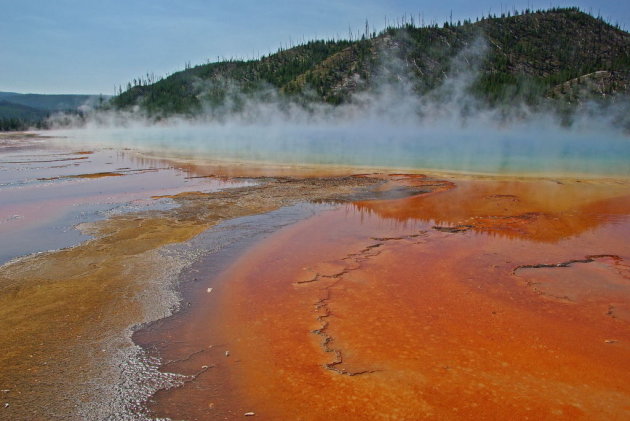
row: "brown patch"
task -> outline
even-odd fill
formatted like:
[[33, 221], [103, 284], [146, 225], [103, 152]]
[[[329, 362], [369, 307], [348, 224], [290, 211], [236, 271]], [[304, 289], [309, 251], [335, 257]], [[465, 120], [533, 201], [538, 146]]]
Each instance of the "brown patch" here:
[[113, 177], [124, 176], [125, 174], [117, 172], [100, 172], [96, 173], [90, 173], [73, 175], [61, 176], [45, 178], [40, 178], [37, 180], [46, 181], [55, 180], [59, 179], [63, 179], [82, 178], [94, 179], [108, 177]]
[[72, 158], [62, 158], [56, 159], [42, 160], [38, 160], [16, 161], [0, 161], [0, 163], [5, 164], [20, 164], [41, 163], [45, 163], [60, 162], [71, 161], [84, 160], [89, 158], [87, 157], [74, 157]]

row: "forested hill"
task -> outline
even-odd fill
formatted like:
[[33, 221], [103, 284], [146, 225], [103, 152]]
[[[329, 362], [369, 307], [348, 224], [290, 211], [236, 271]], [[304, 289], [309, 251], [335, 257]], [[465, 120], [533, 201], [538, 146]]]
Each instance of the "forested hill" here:
[[630, 33], [575, 8], [566, 8], [486, 17], [475, 21], [454, 22], [420, 27], [410, 18], [377, 34], [368, 32], [355, 36], [355, 40], [313, 41], [255, 60], [244, 61], [230, 60], [191, 67], [158, 81], [150, 77], [137, 79], [111, 101], [111, 107], [123, 109], [139, 106], [151, 115], [193, 114], [227, 103], [236, 108], [243, 95], [268, 92], [270, 87], [297, 101], [323, 101], [334, 105], [348, 101], [353, 93], [370, 88], [386, 78], [411, 80], [417, 94], [429, 93], [460, 67], [475, 71], [475, 79], [467, 89], [490, 106], [524, 102], [531, 105], [547, 102], [574, 104], [587, 99], [608, 98], [630, 93]]
[[42, 128], [47, 126], [46, 119], [52, 114], [56, 112], [71, 113], [79, 113], [81, 106], [94, 107], [100, 106], [109, 98], [104, 96], [63, 94], [58, 95], [52, 94], [24, 94], [12, 92], [0, 92], [0, 131], [11, 130], [25, 130], [32, 127]]

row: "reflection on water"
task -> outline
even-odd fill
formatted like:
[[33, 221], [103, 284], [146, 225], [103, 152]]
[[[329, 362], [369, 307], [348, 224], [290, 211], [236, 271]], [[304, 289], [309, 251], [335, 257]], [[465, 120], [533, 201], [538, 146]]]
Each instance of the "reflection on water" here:
[[411, 221], [423, 221], [439, 229], [460, 231], [471, 230], [514, 238], [524, 238], [538, 241], [555, 242], [568, 237], [575, 236], [608, 222], [624, 221], [630, 213], [630, 183], [626, 180], [601, 180], [597, 181], [571, 180], [556, 181], [552, 180], [509, 181], [483, 180], [468, 181], [459, 179], [456, 188], [443, 193], [412, 197], [393, 201], [366, 201], [356, 202], [348, 206], [362, 214], [375, 214], [377, 218], [407, 223]]
[[73, 149], [64, 149], [39, 140], [5, 141], [0, 151], [0, 247], [0, 264], [14, 258], [35, 252], [61, 248], [77, 244], [89, 237], [74, 228], [78, 224], [104, 218], [105, 213], [146, 210], [164, 210], [174, 205], [169, 199], [151, 199], [152, 196], [177, 194], [186, 191], [215, 191], [222, 188], [249, 185], [245, 182], [228, 182], [213, 178], [192, 178], [190, 173], [162, 161], [139, 158], [134, 154], [105, 149], [89, 151]]

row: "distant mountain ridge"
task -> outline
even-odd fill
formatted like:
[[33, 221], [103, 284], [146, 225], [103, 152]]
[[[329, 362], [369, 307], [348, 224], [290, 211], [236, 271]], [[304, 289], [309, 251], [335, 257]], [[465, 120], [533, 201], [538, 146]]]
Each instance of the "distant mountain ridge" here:
[[20, 94], [13, 92], [0, 92], [0, 100], [2, 100], [8, 97], [14, 96]]
[[8, 92], [0, 92], [0, 99], [12, 103], [22, 105], [47, 111], [64, 111], [76, 109], [85, 104], [89, 104], [96, 105], [98, 101], [99, 95], [58, 94], [31, 94], [33, 93], [24, 94]]
[[47, 116], [48, 112], [47, 111], [31, 107], [24, 105], [12, 103], [2, 99], [0, 99], [0, 116], [5, 119], [19, 119], [31, 121], [36, 121]]
[[[572, 104], [591, 99], [601, 100], [630, 93], [630, 34], [576, 8], [558, 8], [542, 11], [527, 11], [518, 14], [487, 17], [477, 21], [445, 22], [440, 28], [436, 25], [417, 27], [411, 19], [377, 34], [368, 31], [352, 40], [311, 41], [256, 60], [230, 60], [191, 67], [158, 81], [140, 78], [127, 86], [127, 90], [112, 99], [111, 106], [116, 109], [128, 109], [139, 106], [150, 115], [161, 117], [177, 114], [192, 115], [229, 104], [237, 109], [241, 95], [257, 95], [271, 87], [284, 96], [299, 102], [316, 101], [338, 104], [351, 100], [352, 95], [375, 86], [384, 77], [409, 79], [418, 95], [428, 94], [441, 84], [454, 70], [454, 59], [460, 55], [473, 68], [475, 41], [481, 39], [484, 49], [475, 68], [476, 78], [469, 88], [469, 92], [491, 107], [522, 103], [534, 105], [544, 102]], [[383, 74], [383, 63], [397, 60], [399, 64]]]
[[43, 125], [44, 121], [51, 113], [58, 112], [76, 112], [84, 105], [89, 105], [93, 107], [100, 106], [110, 97], [90, 95], [60, 94], [23, 94], [12, 92], [0, 92], [0, 130], [23, 130], [31, 126]]

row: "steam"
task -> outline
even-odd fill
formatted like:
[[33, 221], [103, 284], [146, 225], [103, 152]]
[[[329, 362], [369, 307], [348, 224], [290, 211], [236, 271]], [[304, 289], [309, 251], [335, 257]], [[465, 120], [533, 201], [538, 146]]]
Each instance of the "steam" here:
[[[417, 95], [409, 74], [409, 64], [390, 56], [384, 56], [380, 71], [368, 89], [354, 95], [347, 105], [332, 106], [314, 102], [303, 105], [288, 100], [270, 88], [254, 96], [242, 94], [236, 84], [231, 85], [230, 100], [220, 107], [207, 106], [203, 114], [195, 118], [169, 118], [154, 122], [139, 109], [129, 112], [94, 111], [85, 121], [75, 122], [63, 115], [58, 121], [73, 128], [55, 130], [58, 135], [67, 137], [71, 142], [97, 146], [127, 147], [153, 153], [186, 158], [256, 161], [297, 164], [320, 164], [498, 173], [630, 175], [630, 137], [623, 131], [621, 121], [627, 114], [628, 104], [620, 103], [608, 108], [586, 103], [574, 116], [569, 127], [555, 113], [530, 109], [523, 105], [507, 109], [489, 109], [468, 94], [487, 50], [483, 39], [478, 39], [452, 59], [450, 72], [441, 86], [423, 96]], [[212, 83], [230, 84], [230, 81], [200, 82], [205, 90], [213, 89]], [[349, 80], [361, 84], [361, 79]]]

